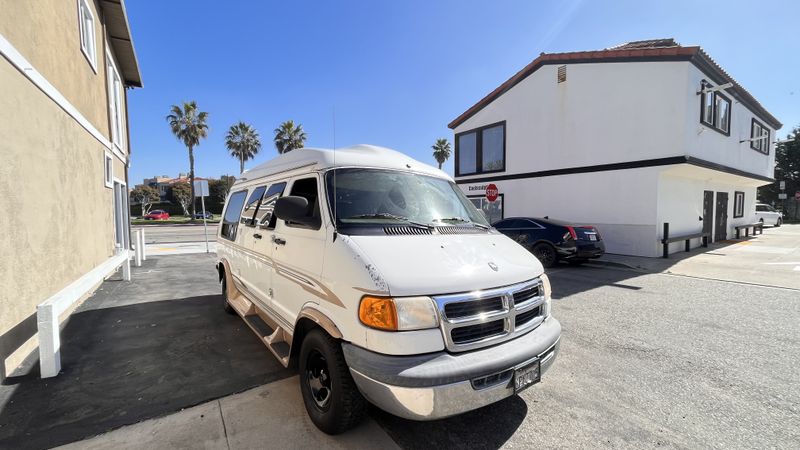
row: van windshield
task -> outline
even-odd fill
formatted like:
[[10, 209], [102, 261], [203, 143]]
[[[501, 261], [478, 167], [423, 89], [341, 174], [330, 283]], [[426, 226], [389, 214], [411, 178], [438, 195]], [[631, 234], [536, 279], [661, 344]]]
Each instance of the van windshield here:
[[485, 228], [490, 226], [483, 216], [463, 194], [454, 183], [445, 179], [399, 171], [379, 169], [344, 168], [329, 171], [326, 176], [327, 192], [331, 212], [334, 214], [337, 225], [377, 225], [396, 224], [424, 226], [457, 225], [469, 225]]

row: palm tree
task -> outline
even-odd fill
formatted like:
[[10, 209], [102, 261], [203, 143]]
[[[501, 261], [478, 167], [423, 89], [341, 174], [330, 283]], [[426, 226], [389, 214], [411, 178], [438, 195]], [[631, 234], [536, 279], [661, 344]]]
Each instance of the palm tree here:
[[239, 159], [240, 165], [240, 173], [244, 172], [244, 162], [253, 158], [261, 148], [261, 143], [259, 135], [256, 129], [240, 120], [239, 122], [231, 126], [226, 135], [225, 140], [225, 145], [233, 157]]
[[274, 130], [275, 135], [274, 142], [279, 154], [283, 154], [296, 149], [301, 148], [304, 146], [307, 136], [300, 123], [296, 127], [291, 119], [282, 123], [279, 127]]
[[436, 143], [432, 146], [433, 152], [433, 156], [438, 163], [438, 168], [441, 169], [443, 165], [450, 156], [451, 154], [451, 147], [449, 142], [444, 138], [440, 138], [436, 140]]
[[208, 129], [207, 120], [208, 116], [207, 112], [198, 111], [196, 101], [184, 102], [182, 107], [173, 104], [170, 109], [171, 113], [166, 116], [169, 125], [172, 132], [178, 140], [184, 143], [188, 150], [190, 167], [189, 172], [191, 191], [191, 215], [193, 221], [194, 219], [195, 210], [194, 173], [194, 155], [193, 153], [194, 147], [199, 146], [200, 140], [207, 137]]

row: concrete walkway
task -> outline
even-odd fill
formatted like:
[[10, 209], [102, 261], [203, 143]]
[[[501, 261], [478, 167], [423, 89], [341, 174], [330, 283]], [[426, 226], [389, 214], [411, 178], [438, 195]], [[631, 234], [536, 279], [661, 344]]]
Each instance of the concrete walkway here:
[[125, 427], [82, 441], [58, 447], [62, 449], [81, 450], [158, 448], [163, 449], [242, 449], [265, 448], [288, 449], [345, 449], [376, 448], [388, 450], [398, 448], [394, 441], [371, 419], [366, 420], [357, 428], [339, 436], [329, 436], [318, 430], [309, 419], [303, 405], [296, 376], [247, 391], [186, 409], [174, 414]]
[[589, 264], [600, 264], [614, 266], [623, 266], [649, 273], [663, 273], [708, 279], [738, 282], [757, 285], [782, 287], [792, 289], [800, 289], [800, 224], [791, 224], [776, 228], [765, 227], [763, 235], [737, 240], [729, 240], [711, 244], [706, 248], [697, 248], [690, 251], [671, 254], [669, 258], [650, 258], [608, 254]]

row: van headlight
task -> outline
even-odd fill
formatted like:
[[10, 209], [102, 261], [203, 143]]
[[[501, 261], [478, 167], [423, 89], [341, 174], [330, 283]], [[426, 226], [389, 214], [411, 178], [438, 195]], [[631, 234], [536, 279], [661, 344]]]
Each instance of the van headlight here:
[[372, 328], [389, 331], [407, 331], [434, 328], [438, 327], [438, 317], [433, 300], [429, 297], [400, 297], [399, 298], [364, 296], [361, 300], [359, 308], [359, 319], [363, 324]]
[[552, 290], [551, 285], [549, 279], [546, 274], [542, 274], [541, 279], [544, 292], [545, 301], [543, 307], [544, 307], [544, 311], [543, 315], [545, 319], [551, 316], [551, 300]]

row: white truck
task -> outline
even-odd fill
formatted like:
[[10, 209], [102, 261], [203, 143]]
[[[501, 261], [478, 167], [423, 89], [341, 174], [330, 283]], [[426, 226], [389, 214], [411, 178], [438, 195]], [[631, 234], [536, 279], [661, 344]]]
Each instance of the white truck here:
[[287, 153], [242, 174], [229, 193], [218, 237], [217, 265], [226, 311], [240, 315], [282, 365], [298, 368], [302, 397], [311, 420], [324, 432], [336, 435], [359, 423], [368, 401], [396, 416], [417, 420], [437, 419], [472, 410], [515, 394], [536, 383], [552, 364], [558, 351], [561, 326], [551, 315], [551, 286], [538, 260], [524, 248], [489, 226], [486, 220], [445, 173], [390, 149], [361, 145], [332, 151], [306, 148]]

